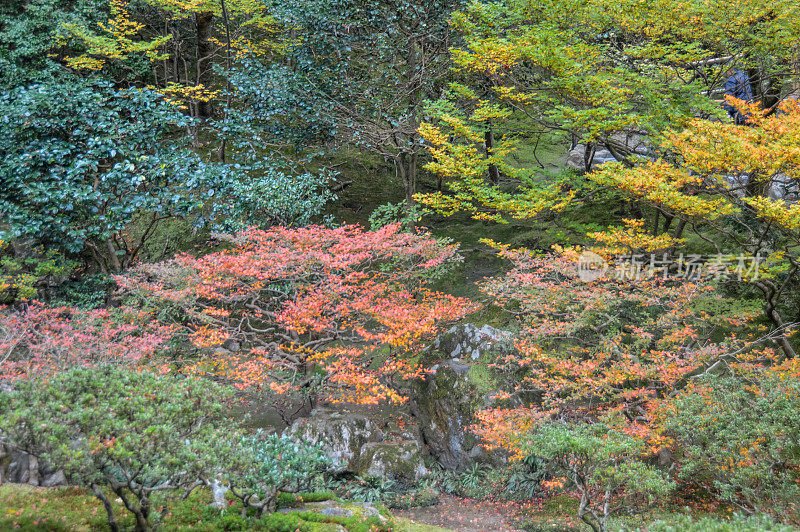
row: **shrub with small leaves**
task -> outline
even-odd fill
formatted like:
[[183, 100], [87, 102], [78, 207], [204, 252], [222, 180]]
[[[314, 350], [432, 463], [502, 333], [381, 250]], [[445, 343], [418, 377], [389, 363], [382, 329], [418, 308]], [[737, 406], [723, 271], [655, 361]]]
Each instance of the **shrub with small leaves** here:
[[11, 394], [0, 394], [0, 433], [6, 444], [40, 458], [49, 465], [63, 469], [70, 482], [89, 487], [106, 508], [110, 529], [119, 530], [112, 507], [102, 488], [109, 488], [135, 517], [137, 532], [151, 531], [152, 506], [151, 499], [154, 493], [182, 489], [194, 485], [197, 479], [218, 478], [231, 460], [230, 447], [226, 442], [237, 435], [236, 425], [227, 417], [223, 404], [234, 396], [229, 389], [201, 379], [185, 379], [153, 373], [144, 368], [137, 372], [106, 365], [94, 368], [75, 368], [44, 378], [17, 381]]
[[800, 497], [800, 380], [791, 375], [769, 371], [762, 377], [712, 377], [694, 382], [673, 401], [664, 405], [662, 409], [664, 429], [675, 438], [677, 477], [749, 512], [775, 512], [800, 514], [797, 502]]
[[767, 516], [761, 515], [749, 516], [735, 515], [729, 520], [711, 517], [705, 517], [696, 519], [686, 515], [679, 515], [669, 519], [661, 519], [648, 524], [646, 528], [649, 532], [791, 532], [798, 529], [777, 523]]
[[242, 501], [244, 514], [248, 508], [253, 508], [262, 514], [276, 510], [278, 493], [299, 493], [309, 490], [315, 478], [325, 472], [330, 465], [330, 460], [319, 447], [278, 435], [268, 435], [260, 430], [253, 435], [242, 438], [240, 445], [240, 454], [237, 465], [229, 478], [231, 492]]
[[554, 480], [544, 483], [552, 489], [564, 489], [568, 483], [576, 488], [580, 496], [579, 517], [596, 532], [607, 530], [608, 518], [623, 507], [629, 507], [642, 500], [652, 502], [656, 496], [664, 495], [670, 491], [674, 485], [664, 473], [645, 463], [642, 459], [647, 450], [643, 440], [628, 435], [605, 423], [567, 425], [558, 423], [548, 423], [540, 426], [528, 436], [527, 449], [544, 460]]

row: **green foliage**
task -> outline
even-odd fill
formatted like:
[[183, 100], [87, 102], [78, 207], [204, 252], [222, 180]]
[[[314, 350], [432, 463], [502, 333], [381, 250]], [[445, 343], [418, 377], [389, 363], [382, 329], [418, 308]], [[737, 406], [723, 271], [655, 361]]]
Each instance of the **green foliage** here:
[[482, 499], [492, 495], [499, 494], [507, 478], [507, 470], [494, 469], [485, 464], [474, 463], [463, 471], [439, 470], [434, 470], [433, 477], [433, 483], [441, 492], [471, 499]]
[[235, 69], [231, 79], [234, 85], [248, 94], [246, 101], [269, 124], [265, 131], [271, 133], [270, 143], [292, 141], [300, 145], [313, 145], [334, 148], [343, 143], [390, 159], [405, 185], [406, 201], [413, 203], [419, 157], [424, 148], [417, 130], [423, 111], [423, 100], [438, 96], [443, 80], [451, 74], [447, 66], [447, 51], [452, 33], [447, 22], [452, 11], [464, 4], [463, 0], [412, 1], [408, 0], [382, 0], [368, 4], [352, 0], [311, 0], [303, 2], [272, 0], [267, 4], [277, 23], [294, 31], [297, 36], [285, 52], [285, 60], [270, 64], [247, 60]]
[[370, 229], [374, 231], [391, 224], [398, 223], [405, 227], [411, 228], [422, 219], [423, 211], [418, 206], [414, 205], [408, 207], [404, 202], [394, 204], [390, 203], [378, 206], [370, 215], [369, 218]]
[[777, 523], [768, 516], [762, 515], [748, 516], [736, 515], [730, 520], [711, 517], [696, 519], [686, 515], [679, 515], [667, 520], [663, 519], [655, 521], [647, 525], [646, 530], [650, 532], [768, 532], [789, 532], [797, 530], [797, 528]]
[[309, 225], [317, 219], [327, 203], [336, 198], [327, 187], [333, 176], [332, 172], [323, 171], [317, 174], [307, 173], [293, 174], [290, 170], [282, 168], [273, 161], [259, 159], [246, 164], [234, 164], [236, 171], [220, 182], [214, 192], [214, 199], [209, 217], [215, 230], [234, 232], [253, 226], [265, 228], [272, 225], [293, 226]]
[[784, 511], [795, 505], [800, 495], [798, 486], [800, 462], [800, 382], [795, 378], [764, 377], [754, 380], [728, 376], [708, 378], [691, 386], [665, 407], [664, 427], [677, 441], [677, 476], [683, 481], [714, 493], [719, 499], [730, 502], [750, 511]]
[[373, 517], [365, 519], [355, 516], [348, 518], [322, 515], [314, 512], [292, 512], [284, 514], [276, 513], [265, 516], [259, 523], [272, 532], [316, 532], [327, 531], [336, 529], [330, 525], [339, 525], [352, 532], [389, 532], [392, 528], [390, 523], [382, 523], [379, 518]]
[[126, 265], [136, 256], [147, 233], [133, 243], [124, 232], [134, 215], [145, 210], [154, 224], [167, 217], [187, 214], [203, 203], [195, 196], [216, 176], [195, 154], [181, 147], [181, 141], [164, 142], [173, 127], [186, 125], [189, 121], [173, 106], [162, 101], [159, 95], [146, 90], [114, 90], [109, 84], [72, 83], [64, 85], [49, 84], [18, 88], [0, 95], [0, 114], [3, 124], [0, 134], [0, 171], [5, 181], [0, 197], [0, 210], [8, 227], [3, 238], [34, 237], [70, 253], [89, 252], [100, 266], [113, 270]]
[[[0, 242], [0, 301], [6, 304], [23, 299], [43, 299], [47, 297], [49, 288], [63, 284], [77, 266], [76, 262], [67, 260], [63, 255], [56, 250], [45, 250], [41, 248], [26, 251], [22, 251], [23, 246], [16, 246], [8, 245], [4, 242]], [[20, 249], [19, 256], [16, 252], [15, 247]]]
[[357, 478], [352, 481], [342, 483], [337, 489], [347, 497], [357, 501], [368, 502], [376, 502], [384, 500], [389, 500], [397, 495], [399, 487], [395, 481], [391, 479], [372, 476], [368, 476], [364, 478]]
[[84, 275], [76, 280], [71, 280], [64, 283], [55, 288], [48, 303], [53, 306], [69, 306], [84, 310], [98, 309], [106, 305], [110, 291], [116, 288], [116, 284], [111, 276], [103, 274]]
[[[276, 530], [326, 532], [341, 530], [372, 532], [370, 527], [375, 525], [375, 530], [389, 532], [391, 521], [382, 524], [378, 518], [366, 518], [358, 514], [359, 506], [343, 504], [344, 508], [352, 508], [355, 515], [349, 518], [328, 516], [308, 511], [298, 511], [287, 514], [275, 513], [260, 518], [250, 515], [242, 517], [239, 505], [235, 503], [220, 510], [211, 505], [211, 492], [204, 488], [197, 488], [185, 499], [182, 492], [154, 494], [152, 503], [154, 508], [163, 508], [153, 519], [156, 529], [160, 530], [196, 532], [245, 531], [275, 532]], [[0, 507], [4, 508], [0, 516], [0, 530], [19, 530], [27, 532], [82, 530], [107, 530], [108, 526], [99, 501], [84, 489], [72, 487], [40, 488], [17, 484], [5, 484], [0, 487]], [[109, 495], [121, 530], [132, 530], [135, 525], [133, 516], [125, 510], [124, 505]], [[381, 509], [382, 516], [388, 517], [387, 513]]]
[[70, 73], [59, 66], [56, 60], [51, 55], [57, 37], [63, 24], [95, 24], [106, 20], [109, 12], [107, 0], [76, 0], [69, 2], [63, 2], [59, 0], [5, 0], [0, 7], [0, 78], [0, 89], [56, 78], [58, 79], [71, 78]]
[[504, 498], [512, 500], [529, 500], [542, 495], [543, 490], [542, 483], [546, 476], [546, 465], [544, 461], [533, 455], [527, 457], [515, 467], [511, 469], [510, 473], [503, 489], [503, 494]]
[[567, 425], [559, 423], [549, 423], [536, 428], [527, 441], [527, 451], [545, 460], [552, 475], [563, 475], [562, 485], [569, 480], [580, 493], [581, 501], [577, 515], [595, 531], [606, 530], [609, 516], [626, 506], [644, 501], [653, 502], [655, 497], [667, 494], [674, 486], [664, 473], [645, 463], [642, 459], [646, 452], [645, 444], [641, 440], [623, 433], [604, 423]]
[[396, 509], [406, 509], [418, 507], [425, 507], [434, 506], [439, 503], [439, 494], [432, 487], [421, 487], [418, 489], [403, 493], [399, 493], [390, 498], [386, 499], [386, 504], [389, 508]]
[[291, 176], [262, 161], [242, 165], [206, 164], [179, 139], [172, 138], [177, 129], [191, 123], [175, 106], [165, 102], [159, 94], [146, 90], [115, 90], [107, 83], [21, 86], [0, 96], [0, 113], [5, 126], [0, 134], [0, 172], [4, 177], [5, 188], [0, 193], [0, 209], [8, 226], [4, 238], [35, 237], [68, 253], [83, 253], [105, 271], [121, 270], [131, 264], [161, 222], [171, 217], [192, 215], [202, 224], [206, 219], [219, 229], [232, 230], [252, 225], [307, 225], [331, 196], [324, 188], [329, 174]]
[[259, 430], [254, 435], [243, 437], [240, 443], [241, 449], [238, 466], [228, 478], [231, 486], [231, 491], [247, 507], [254, 508], [262, 513], [276, 510], [278, 492], [295, 493], [308, 491], [314, 479], [325, 471], [330, 465], [330, 461], [319, 447], [274, 434], [268, 435]]
[[136, 517], [137, 530], [148, 530], [151, 518], [150, 496], [155, 492], [184, 487], [201, 478], [213, 478], [220, 475], [229, 455], [225, 440], [237, 434], [234, 425], [227, 419], [221, 402], [233, 397], [230, 390], [206, 381], [182, 379], [155, 374], [145, 370], [138, 373], [108, 366], [90, 369], [76, 368], [42, 379], [25, 380], [17, 383], [12, 393], [0, 396], [0, 432], [8, 444], [41, 457], [47, 464], [63, 469], [71, 482], [91, 487], [98, 498], [105, 498], [99, 487], [109, 487]]

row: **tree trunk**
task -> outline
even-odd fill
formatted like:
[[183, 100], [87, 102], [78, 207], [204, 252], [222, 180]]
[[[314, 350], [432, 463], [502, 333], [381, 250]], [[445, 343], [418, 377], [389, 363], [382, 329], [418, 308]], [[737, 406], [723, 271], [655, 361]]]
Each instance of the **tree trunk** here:
[[142, 497], [138, 506], [134, 503], [131, 502], [124, 492], [124, 487], [112, 485], [112, 489], [117, 496], [122, 500], [123, 504], [127, 510], [134, 514], [136, 523], [134, 530], [136, 532], [150, 532], [151, 528], [148, 521], [149, 505], [149, 501], [146, 497]]
[[414, 196], [416, 193], [417, 167], [417, 161], [418, 155], [414, 153], [409, 154], [405, 153], [401, 153], [397, 162], [398, 170], [402, 178], [405, 194], [406, 207], [409, 208], [415, 204]]
[[584, 173], [590, 173], [592, 168], [593, 163], [596, 150], [596, 143], [592, 142], [588, 142], [585, 144], [584, 163]]
[[[487, 157], [492, 157], [494, 154], [494, 147], [495, 141], [493, 129], [490, 127], [485, 133], [485, 148]], [[493, 163], [488, 166], [488, 171], [490, 182], [496, 185], [498, 185], [500, 181], [500, 175], [498, 167]]]
[[117, 523], [113, 512], [113, 508], [109, 500], [96, 484], [91, 484], [91, 488], [95, 496], [100, 500], [104, 507], [106, 511], [108, 524], [111, 532], [119, 532], [119, 527]]
[[[212, 48], [209, 40], [209, 36], [214, 14], [207, 12], [195, 13], [195, 22], [197, 37], [197, 47], [196, 76], [195, 83], [198, 85], [204, 85], [207, 89], [211, 83], [211, 70], [203, 66], [210, 58]], [[210, 117], [212, 113], [211, 102], [198, 101], [197, 108], [198, 116], [202, 118], [206, 118]]]

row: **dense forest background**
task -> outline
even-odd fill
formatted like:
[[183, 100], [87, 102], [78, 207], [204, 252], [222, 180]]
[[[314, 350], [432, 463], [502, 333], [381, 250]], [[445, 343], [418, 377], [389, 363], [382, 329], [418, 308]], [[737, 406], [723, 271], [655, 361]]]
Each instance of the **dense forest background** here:
[[[441, 504], [429, 523], [446, 525], [448, 497], [515, 502], [502, 508], [524, 529], [779, 530], [800, 524], [800, 356], [800, 9], [794, 0], [432, 0], [6, 0], [0, 9], [0, 481], [76, 486], [51, 497], [101, 510], [95, 527], [297, 530], [425, 527], [377, 507], [354, 509], [352, 501], [381, 502], [398, 510]], [[32, 511], [40, 494], [0, 489], [0, 502], [12, 509], [0, 524], [36, 528], [42, 518], [83, 523], [87, 512]], [[335, 504], [327, 514], [306, 504]], [[473, 529], [499, 529], [498, 520]]]

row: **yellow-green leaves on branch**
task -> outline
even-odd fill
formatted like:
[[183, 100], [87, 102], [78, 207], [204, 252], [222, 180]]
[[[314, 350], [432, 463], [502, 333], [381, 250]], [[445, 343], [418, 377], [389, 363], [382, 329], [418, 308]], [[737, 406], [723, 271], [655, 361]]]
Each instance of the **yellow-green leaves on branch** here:
[[66, 64], [73, 69], [94, 71], [101, 70], [108, 62], [125, 60], [130, 56], [143, 55], [152, 62], [165, 59], [169, 56], [159, 52], [159, 48], [165, 45], [170, 36], [161, 36], [151, 40], [143, 40], [141, 35], [144, 25], [132, 19], [128, 12], [129, 0], [110, 0], [111, 17], [107, 23], [99, 25], [99, 34], [83, 26], [72, 24], [63, 25], [62, 29], [66, 34], [59, 37], [57, 44], [64, 45], [68, 37], [75, 39], [85, 46], [86, 51], [83, 55], [65, 58]]

